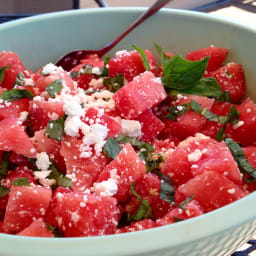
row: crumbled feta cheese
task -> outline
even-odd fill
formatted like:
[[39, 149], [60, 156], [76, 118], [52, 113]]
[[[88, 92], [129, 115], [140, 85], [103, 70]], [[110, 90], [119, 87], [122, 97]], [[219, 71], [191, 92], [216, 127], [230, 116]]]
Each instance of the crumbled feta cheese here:
[[60, 67], [58, 67], [52, 63], [48, 63], [50, 64], [45, 65], [42, 69], [41, 73], [44, 75], [47, 75], [59, 73], [61, 71], [62, 71], [64, 70]]
[[33, 80], [33, 79], [28, 78], [24, 78], [23, 81], [23, 85], [26, 86], [34, 86], [35, 84]]
[[226, 191], [230, 194], [235, 194], [236, 191], [235, 188], [233, 188]]
[[43, 171], [47, 171], [51, 164], [51, 163], [48, 156], [46, 152], [41, 152], [42, 153], [38, 153], [36, 156], [37, 160], [36, 159], [36, 164], [37, 168]]
[[84, 113], [84, 111], [80, 103], [76, 98], [71, 96], [72, 95], [68, 95], [68, 96], [64, 98], [64, 102], [63, 109], [65, 113], [66, 114], [72, 116], [82, 116]]
[[115, 179], [110, 178], [107, 180], [103, 181], [99, 183], [94, 183], [95, 193], [100, 195], [103, 196], [112, 196], [116, 194], [118, 189], [117, 182], [117, 180]]
[[22, 112], [21, 112], [18, 120], [22, 122], [22, 123], [26, 121], [29, 113], [30, 112], [24, 111]]
[[244, 125], [244, 121], [239, 121], [239, 122], [233, 125], [233, 129], [236, 129]]
[[39, 179], [38, 180], [47, 178], [51, 172], [51, 170], [47, 170], [45, 171], [37, 171], [33, 172], [35, 179]]
[[188, 155], [188, 160], [191, 162], [196, 162], [200, 160], [202, 156], [202, 152], [198, 149], [196, 149], [196, 150]]
[[122, 119], [121, 122], [121, 133], [128, 136], [133, 137], [137, 137], [141, 136], [141, 125], [139, 121], [134, 120], [130, 120]]

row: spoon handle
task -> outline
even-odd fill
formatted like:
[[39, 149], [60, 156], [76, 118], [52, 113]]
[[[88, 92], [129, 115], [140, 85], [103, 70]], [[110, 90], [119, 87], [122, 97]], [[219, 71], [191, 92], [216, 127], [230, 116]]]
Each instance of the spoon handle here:
[[140, 15], [122, 34], [114, 40], [109, 43], [103, 47], [100, 51], [100, 55], [102, 56], [106, 53], [122, 40], [127, 34], [139, 25], [149, 17], [153, 15], [155, 13], [161, 8], [169, 2], [172, 0], [158, 0], [145, 12]]

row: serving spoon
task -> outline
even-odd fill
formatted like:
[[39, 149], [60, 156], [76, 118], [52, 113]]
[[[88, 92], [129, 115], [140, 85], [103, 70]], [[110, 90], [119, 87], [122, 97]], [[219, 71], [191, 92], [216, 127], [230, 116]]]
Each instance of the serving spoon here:
[[78, 50], [72, 51], [61, 57], [56, 63], [57, 66], [61, 66], [63, 69], [68, 71], [72, 69], [72, 68], [77, 65], [81, 63], [79, 62], [88, 55], [91, 54], [96, 54], [101, 57], [109, 51], [117, 44], [129, 33], [148, 18], [154, 14], [171, 0], [157, 0], [154, 4], [138, 17], [124, 32], [115, 39], [109, 43], [108, 43], [102, 48], [95, 50]]

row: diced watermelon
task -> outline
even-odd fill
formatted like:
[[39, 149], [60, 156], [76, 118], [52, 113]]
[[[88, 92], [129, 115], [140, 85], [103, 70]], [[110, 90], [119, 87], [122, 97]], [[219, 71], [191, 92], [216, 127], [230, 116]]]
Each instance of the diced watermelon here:
[[67, 136], [62, 140], [60, 153], [64, 158], [67, 170], [67, 174], [70, 174], [72, 177], [72, 187], [74, 191], [83, 191], [89, 188], [97, 178], [99, 174], [103, 169], [105, 165], [110, 161], [103, 153], [98, 156], [94, 153], [92, 148], [92, 156], [85, 158], [80, 156], [83, 145], [82, 141], [76, 138]]
[[239, 122], [236, 124], [230, 124], [227, 126], [226, 133], [227, 137], [229, 137], [233, 139], [237, 142], [245, 146], [250, 145], [256, 142], [256, 106], [250, 98], [247, 98], [241, 105], [237, 106], [237, 110], [239, 111]]
[[132, 119], [136, 118], [145, 111], [157, 105], [167, 97], [166, 93], [160, 79], [155, 77], [152, 72], [145, 72], [137, 77], [132, 81], [126, 84], [120, 89], [117, 91], [113, 97], [117, 108], [125, 118]]
[[10, 89], [13, 87], [16, 80], [16, 76], [21, 72], [25, 72], [25, 68], [17, 54], [13, 52], [6, 51], [2, 51], [1, 53], [0, 51], [0, 68], [5, 66], [5, 67], [10, 65], [10, 67], [5, 70], [4, 77], [2, 82], [0, 82], [0, 87]]
[[[145, 71], [145, 68], [142, 61], [141, 57], [137, 51], [130, 51], [132, 52], [124, 51], [120, 51], [117, 55], [108, 62], [109, 70], [109, 75], [112, 77], [117, 76], [121, 72], [124, 76], [126, 80], [130, 81], [135, 77]], [[149, 63], [150, 71], [155, 74], [156, 72], [156, 63], [155, 58], [151, 52], [152, 51], [146, 50], [145, 51], [145, 55], [146, 53]]]
[[0, 233], [3, 233], [2, 224], [1, 220], [0, 223]]
[[58, 193], [56, 197], [57, 199], [55, 214], [56, 214], [55, 218], [58, 224], [59, 229], [64, 232], [65, 236], [71, 237], [76, 236], [91, 236], [113, 234], [116, 232], [116, 228], [119, 220], [120, 212], [119, 208], [117, 207], [117, 203], [116, 199], [112, 197], [92, 195], [87, 195], [83, 193], [77, 193], [72, 192], [68, 193]]
[[60, 117], [64, 115], [63, 105], [64, 104], [59, 102], [45, 101], [41, 101], [35, 100], [37, 101], [30, 101], [29, 108], [29, 119], [31, 123], [33, 130], [36, 131], [46, 128], [48, 121], [53, 120], [59, 119]]
[[52, 190], [49, 188], [37, 186], [12, 186], [9, 195], [9, 199], [7, 204], [5, 218], [4, 216], [3, 228], [5, 232], [19, 232], [30, 225], [34, 219], [44, 217], [51, 200]]
[[164, 129], [164, 123], [149, 110], [147, 110], [138, 117], [137, 119], [140, 123], [141, 125], [141, 129], [142, 135], [138, 138], [141, 140], [146, 142], [150, 142], [152, 139], [156, 138], [159, 133]]
[[0, 121], [0, 150], [9, 151], [14, 151], [18, 154], [20, 154], [24, 156], [32, 158], [36, 156], [36, 150], [29, 137], [24, 130], [24, 128], [19, 124], [18, 123], [16, 118], [10, 117]]
[[115, 158], [115, 159], [108, 164], [103, 170], [100, 174], [97, 180], [98, 183], [110, 179], [108, 178], [116, 179], [117, 184], [118, 188], [117, 192], [114, 196], [119, 200], [117, 201], [123, 202], [128, 199], [130, 188], [131, 183], [137, 182], [146, 172], [145, 164], [143, 162], [139, 157], [131, 145], [127, 143], [122, 149], [119, 154]]
[[208, 212], [233, 202], [247, 195], [247, 194], [242, 188], [231, 181], [222, 174], [212, 171], [204, 172], [204, 173], [193, 178], [183, 185], [179, 186], [178, 190], [182, 193], [187, 197], [194, 195], [194, 199], [198, 201], [207, 213]]
[[218, 82], [222, 88], [223, 91], [227, 91], [226, 90], [230, 91], [230, 99], [232, 103], [239, 103], [246, 93], [246, 85], [244, 72], [242, 64], [238, 64], [231, 62], [215, 71], [208, 74], [208, 76], [213, 77], [215, 77]]
[[193, 61], [201, 60], [202, 59], [208, 56], [210, 56], [206, 70], [207, 71], [213, 71], [221, 67], [223, 64], [225, 60], [228, 53], [228, 49], [224, 48], [217, 47], [213, 46], [210, 46], [210, 47], [197, 50], [190, 52], [186, 55], [186, 59]]
[[27, 159], [29, 158], [27, 158], [22, 155], [20, 155], [16, 153], [13, 151], [12, 151], [9, 158], [9, 163], [13, 164], [15, 166], [23, 167], [25, 166], [29, 168], [29, 169], [33, 168], [33, 163], [32, 163]]
[[39, 218], [31, 223], [28, 227], [22, 230], [21, 232], [17, 233], [17, 235], [21, 236], [38, 237], [54, 237], [53, 233], [47, 228], [45, 223], [44, 223], [42, 218]]
[[4, 217], [7, 204], [9, 196], [8, 194], [3, 197], [0, 197], [0, 221], [3, 221]]
[[137, 231], [144, 230], [156, 227], [157, 226], [155, 222], [153, 220], [149, 219], [143, 219], [145, 220], [137, 221], [132, 223], [128, 226], [126, 226], [117, 230], [116, 233], [117, 234], [131, 232]]

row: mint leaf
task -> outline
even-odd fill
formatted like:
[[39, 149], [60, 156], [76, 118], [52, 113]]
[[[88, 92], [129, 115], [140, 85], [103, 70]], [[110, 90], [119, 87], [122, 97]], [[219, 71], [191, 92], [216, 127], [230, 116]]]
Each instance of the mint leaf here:
[[256, 179], [256, 170], [250, 163], [246, 157], [244, 152], [243, 150], [238, 143], [237, 143], [230, 138], [228, 138], [224, 140], [226, 144], [231, 152], [238, 165], [242, 171], [248, 174], [251, 178]]
[[120, 146], [115, 139], [114, 139], [110, 137], [109, 137], [106, 142], [104, 146], [103, 152], [104, 152], [106, 156], [112, 159], [116, 159], [115, 158], [119, 153], [121, 151], [121, 147]]
[[5, 177], [6, 177], [8, 169], [9, 161], [9, 159], [11, 152], [4, 152], [2, 156], [2, 160], [0, 166], [0, 180]]
[[[70, 75], [72, 79], [82, 75], [89, 74], [98, 76], [102, 76], [104, 71], [104, 69], [100, 67], [93, 67], [93, 66], [89, 64], [85, 64], [80, 70], [75, 72], [75, 71], [70, 73]], [[96, 71], [98, 72], [95, 72]]]
[[16, 77], [16, 79], [14, 85], [23, 86], [23, 81], [25, 77], [23, 73], [21, 71]]
[[150, 71], [150, 67], [149, 62], [147, 55], [146, 55], [144, 50], [141, 48], [137, 47], [134, 45], [130, 46], [137, 51], [140, 55], [145, 69], [146, 71]]
[[5, 91], [4, 90], [0, 96], [1, 99], [8, 101], [12, 101], [21, 99], [26, 98], [32, 99], [34, 96], [34, 95], [31, 91], [23, 89], [10, 89], [12, 90]]
[[187, 203], [188, 203], [193, 200], [194, 196], [193, 194], [187, 198], [178, 205], [178, 207], [185, 211], [186, 209], [186, 207]]
[[63, 87], [63, 84], [62, 79], [58, 79], [54, 81], [46, 87], [45, 88], [46, 92], [47, 91], [51, 98], [54, 98], [56, 95], [57, 94], [60, 92]]
[[199, 61], [191, 61], [184, 59], [180, 56], [179, 55], [175, 55], [166, 62], [163, 67], [163, 75], [162, 80], [163, 84], [165, 87], [177, 90], [183, 90], [191, 87], [195, 85], [202, 77], [206, 69], [207, 64], [209, 59], [209, 57], [207, 57]]
[[0, 83], [3, 81], [5, 73], [5, 70], [11, 67], [11, 65], [7, 65], [9, 66], [2, 66], [0, 69]]
[[155, 43], [153, 43], [160, 57], [162, 67], [164, 66], [166, 61], [167, 61], [172, 57], [167, 56], [163, 50], [161, 46], [160, 46], [154, 42]]
[[173, 121], [177, 121], [177, 117], [182, 116], [182, 115], [190, 110], [190, 104], [188, 103], [184, 103], [186, 104], [179, 105], [175, 105], [168, 109], [168, 113], [169, 112], [165, 117], [167, 119]]
[[124, 84], [124, 77], [122, 73], [119, 73], [117, 76], [113, 77], [105, 77], [103, 80], [103, 84], [108, 87], [108, 88], [111, 92], [115, 92], [119, 90]]
[[59, 119], [57, 120], [50, 120], [47, 125], [45, 134], [46, 134], [47, 137], [54, 139], [59, 141], [62, 138], [64, 130], [64, 123], [67, 117], [68, 116], [64, 115]]
[[0, 185], [0, 198], [4, 197], [6, 195], [10, 192], [10, 189], [4, 187]]
[[104, 62], [104, 68], [101, 76], [104, 76], [102, 77], [107, 76], [108, 76], [108, 66], [107, 65], [110, 59], [110, 57], [107, 53], [107, 55], [103, 56], [103, 58], [102, 58]]
[[165, 201], [170, 203], [171, 204], [175, 204], [175, 189], [173, 185], [171, 179], [170, 181], [169, 177], [161, 173], [160, 175], [161, 179], [160, 192], [160, 199], [161, 199]]
[[175, 223], [178, 222], [180, 222], [184, 220], [185, 219], [183, 219], [173, 216], [173, 219]]
[[18, 178], [12, 182], [12, 185], [15, 186], [30, 186], [29, 182], [27, 177], [22, 177]]

